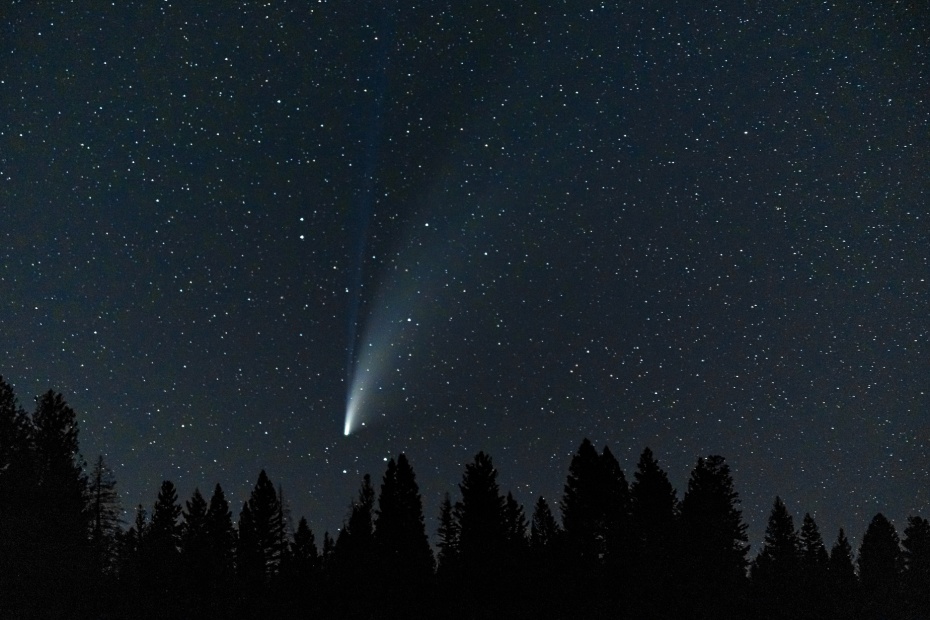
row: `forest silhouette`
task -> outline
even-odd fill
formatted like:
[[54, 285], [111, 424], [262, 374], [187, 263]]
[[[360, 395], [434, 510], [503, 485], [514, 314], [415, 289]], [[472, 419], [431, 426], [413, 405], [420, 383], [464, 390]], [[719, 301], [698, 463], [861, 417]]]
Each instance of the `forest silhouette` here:
[[781, 499], [775, 497], [761, 549], [751, 557], [737, 491], [723, 456], [699, 457], [680, 499], [649, 447], [644, 450], [630, 481], [607, 446], [599, 451], [585, 438], [571, 460], [562, 495], [555, 504], [538, 497], [529, 515], [511, 494], [501, 491], [491, 457], [481, 451], [465, 466], [457, 498], [446, 495], [439, 508], [435, 549], [430, 543], [414, 470], [404, 453], [389, 461], [378, 485], [365, 474], [336, 538], [325, 532], [319, 542], [303, 517], [293, 524], [281, 489], [261, 470], [248, 500], [233, 508], [218, 483], [207, 498], [198, 490], [182, 502], [171, 480], [163, 482], [151, 510], [138, 505], [131, 523], [124, 523], [114, 476], [101, 456], [88, 466], [80, 455], [76, 414], [53, 390], [39, 396], [33, 414], [21, 408], [11, 386], [0, 377], [0, 618], [494, 618], [895, 619], [930, 618], [930, 522], [911, 515], [900, 539], [892, 523], [880, 513], [872, 519], [855, 554], [842, 528], [828, 549], [813, 517], [806, 513], [798, 526]]

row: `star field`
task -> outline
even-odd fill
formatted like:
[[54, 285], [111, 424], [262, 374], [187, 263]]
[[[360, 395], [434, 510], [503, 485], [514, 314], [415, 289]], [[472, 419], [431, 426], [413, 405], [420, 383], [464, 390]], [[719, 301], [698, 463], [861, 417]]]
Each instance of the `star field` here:
[[[417, 473], [428, 519], [436, 517], [443, 492], [455, 493], [465, 463], [480, 449], [492, 454], [503, 486], [529, 509], [538, 494], [557, 502], [571, 457], [584, 436], [611, 447], [630, 477], [642, 447], [650, 445], [681, 495], [697, 456], [720, 453], [730, 461], [755, 550], [776, 493], [797, 516], [814, 513], [828, 541], [841, 525], [855, 539], [878, 510], [897, 523], [930, 509], [928, 158], [927, 19], [914, 3], [646, 4], [559, 2], [535, 8], [456, 3], [282, 2], [260, 3], [121, 3], [89, 10], [70, 3], [13, 3], [3, 19], [0, 71], [0, 369], [26, 406], [49, 387], [62, 392], [81, 417], [81, 446], [87, 461], [102, 453], [115, 471], [125, 508], [152, 504], [162, 478], [174, 480], [183, 499], [220, 481], [237, 512], [262, 467], [282, 487], [295, 519], [304, 514], [317, 534], [338, 529], [364, 472], [380, 480], [386, 459], [404, 450]], [[381, 361], [360, 428], [345, 438], [343, 424], [353, 367], [368, 347]]]

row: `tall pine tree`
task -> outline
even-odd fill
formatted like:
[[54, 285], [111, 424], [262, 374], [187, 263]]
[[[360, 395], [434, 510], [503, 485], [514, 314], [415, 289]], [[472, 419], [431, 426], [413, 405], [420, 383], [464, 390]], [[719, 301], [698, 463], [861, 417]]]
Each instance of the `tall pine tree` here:
[[689, 478], [687, 490], [681, 503], [681, 521], [682, 579], [690, 615], [696, 618], [733, 618], [745, 616], [746, 576], [748, 546], [746, 533], [747, 525], [743, 523], [739, 497], [734, 487], [729, 467], [722, 456], [714, 455], [699, 459]]
[[798, 577], [800, 573], [801, 559], [800, 539], [794, 525], [793, 517], [780, 497], [776, 497], [769, 517], [763, 546], [752, 565], [750, 573], [754, 597], [758, 605], [757, 612], [764, 618], [795, 618], [800, 609]]
[[902, 544], [904, 551], [904, 591], [908, 612], [911, 617], [930, 618], [930, 522], [919, 516], [911, 516], [905, 529]]
[[898, 537], [894, 526], [879, 512], [871, 521], [862, 539], [858, 556], [859, 572], [863, 606], [862, 611], [862, 618], [895, 618], [901, 611], [899, 601], [903, 567], [903, 560]]

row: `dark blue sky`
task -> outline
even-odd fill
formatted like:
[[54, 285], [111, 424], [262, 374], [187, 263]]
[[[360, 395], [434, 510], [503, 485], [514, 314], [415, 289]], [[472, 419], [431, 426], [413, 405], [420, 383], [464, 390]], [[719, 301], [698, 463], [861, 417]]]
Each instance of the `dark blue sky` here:
[[[571, 455], [584, 437], [611, 447], [630, 477], [641, 448], [651, 446], [681, 495], [696, 457], [719, 452], [730, 461], [756, 549], [773, 497], [780, 494], [798, 518], [810, 510], [831, 542], [841, 524], [856, 538], [878, 510], [900, 525], [909, 514], [930, 512], [930, 412], [928, 372], [928, 76], [925, 15], [903, 3], [554, 3], [538, 9], [441, 2], [387, 4], [378, 2], [124, 3], [84, 10], [71, 3], [13, 3], [1, 18], [0, 94], [0, 371], [25, 403], [49, 388], [60, 390], [80, 414], [85, 457], [103, 453], [115, 471], [125, 506], [152, 505], [161, 479], [172, 479], [185, 497], [221, 482], [238, 510], [262, 467], [283, 488], [295, 517], [305, 515], [319, 536], [338, 527], [365, 471], [380, 481], [386, 458], [405, 450], [415, 468], [430, 519], [478, 449], [493, 455], [503, 486], [529, 508], [539, 493], [557, 503]], [[370, 350], [378, 360], [356, 434], [343, 437], [351, 333], [358, 337], [355, 359]]]

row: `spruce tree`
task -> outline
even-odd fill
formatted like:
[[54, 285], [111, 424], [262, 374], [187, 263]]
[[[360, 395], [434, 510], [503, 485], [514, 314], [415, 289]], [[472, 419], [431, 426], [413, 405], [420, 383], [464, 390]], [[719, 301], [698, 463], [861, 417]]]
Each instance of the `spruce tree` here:
[[32, 553], [19, 568], [32, 576], [31, 583], [40, 592], [46, 592], [42, 599], [49, 616], [57, 614], [57, 609], [77, 607], [79, 593], [86, 591], [86, 569], [91, 557], [89, 539], [90, 524], [86, 507], [87, 481], [78, 443], [78, 426], [75, 411], [64, 401], [63, 396], [50, 390], [37, 399], [36, 411], [33, 415], [34, 433], [33, 438], [36, 480], [32, 521], [32, 527], [38, 536]]
[[829, 572], [829, 558], [816, 522], [810, 514], [806, 513], [803, 520], [799, 538], [801, 555], [800, 587], [802, 606], [818, 617], [822, 617], [826, 615], [831, 607], [828, 595]]
[[899, 599], [903, 568], [903, 559], [895, 527], [879, 512], [871, 521], [862, 539], [858, 555], [859, 575], [863, 601], [862, 618], [896, 617], [900, 610]]
[[0, 593], [7, 593], [0, 597], [0, 617], [14, 617], [17, 613], [21, 603], [32, 596], [31, 587], [33, 577], [27, 569], [32, 566], [41, 571], [41, 566], [33, 565], [33, 557], [41, 536], [36, 530], [33, 520], [37, 509], [36, 484], [33, 443], [34, 429], [31, 419], [19, 404], [12, 387], [0, 377]]
[[555, 548], [559, 542], [559, 538], [562, 532], [549, 507], [544, 497], [540, 496], [535, 504], [531, 522], [530, 545], [535, 556], [543, 557]]
[[210, 573], [211, 567], [209, 541], [207, 535], [207, 502], [196, 487], [190, 500], [185, 502], [185, 508], [182, 512], [181, 537], [181, 556], [185, 577], [185, 585], [190, 595], [194, 599], [204, 600], [210, 595]]
[[605, 552], [605, 534], [604, 511], [605, 488], [600, 459], [595, 448], [589, 440], [585, 438], [572, 458], [560, 505], [562, 517], [562, 523], [567, 545], [571, 552], [582, 564], [577, 569], [588, 571], [602, 560]]
[[162, 484], [153, 509], [146, 542], [147, 553], [143, 556], [148, 564], [144, 568], [145, 573], [149, 576], [154, 589], [162, 593], [174, 592], [178, 584], [180, 567], [181, 530], [180, 517], [182, 509], [178, 502], [177, 490], [171, 481], [165, 480]]
[[440, 506], [439, 525], [437, 530], [438, 564], [437, 572], [441, 574], [451, 572], [457, 560], [459, 548], [459, 533], [458, 522], [450, 496], [446, 492]]
[[682, 579], [686, 597], [686, 604], [694, 618], [729, 618], [745, 616], [744, 609], [748, 545], [746, 531], [748, 526], [743, 523], [739, 496], [734, 487], [729, 467], [722, 456], [714, 455], [699, 459], [689, 478], [687, 490], [681, 503], [680, 517], [681, 521]]
[[210, 563], [210, 588], [213, 595], [218, 595], [227, 589], [231, 583], [234, 572], [236, 548], [236, 532], [233, 526], [231, 511], [220, 484], [216, 484], [214, 491], [211, 497], [205, 518], [204, 531], [207, 540]]
[[101, 574], [109, 573], [115, 568], [116, 554], [116, 538], [122, 523], [120, 502], [113, 473], [104, 461], [102, 455], [98, 455], [88, 480], [87, 508], [90, 521], [90, 541], [92, 552], [94, 572]]
[[500, 608], [495, 608], [494, 603], [504, 601], [508, 582], [503, 561], [507, 542], [507, 532], [504, 514], [505, 500], [500, 491], [497, 481], [497, 473], [490, 456], [480, 451], [471, 463], [467, 463], [460, 486], [461, 499], [456, 505], [455, 511], [458, 527], [458, 540], [460, 569], [459, 586], [467, 597], [462, 601], [464, 612], [478, 617], [504, 613]]
[[631, 519], [634, 541], [635, 571], [633, 575], [634, 592], [639, 600], [631, 603], [641, 609], [656, 609], [658, 614], [673, 614], [674, 597], [668, 596], [675, 586], [680, 568], [675, 561], [678, 521], [678, 503], [675, 491], [651, 450], [646, 446], [639, 460], [630, 489], [631, 503]]
[[829, 607], [833, 610], [830, 617], [840, 620], [852, 617], [857, 607], [856, 599], [858, 586], [858, 580], [855, 570], [852, 549], [843, 529], [840, 528], [837, 538], [831, 549], [828, 566], [828, 595]]
[[930, 618], [930, 522], [919, 516], [911, 516], [905, 529], [902, 544], [904, 551], [904, 592], [909, 615], [913, 617]]
[[800, 573], [801, 559], [800, 539], [794, 525], [793, 518], [781, 498], [776, 497], [767, 525], [763, 547], [753, 562], [750, 573], [751, 583], [759, 614], [766, 618], [788, 618], [797, 616], [799, 605], [799, 588], [798, 577]]
[[410, 617], [423, 612], [422, 601], [433, 577], [434, 562], [425, 529], [421, 498], [413, 470], [405, 456], [402, 452], [396, 461], [390, 459], [382, 481], [374, 525], [373, 539], [379, 563], [379, 581], [384, 588], [381, 614]]
[[246, 563], [239, 568], [244, 577], [258, 587], [269, 584], [278, 573], [287, 548], [287, 532], [283, 505], [274, 486], [263, 469], [240, 516], [240, 563]]
[[396, 462], [390, 459], [382, 482], [374, 526], [374, 540], [378, 554], [385, 567], [393, 573], [399, 587], [406, 583], [420, 583], [430, 578], [434, 568], [434, 561], [426, 533], [421, 498], [413, 469], [402, 452]]

